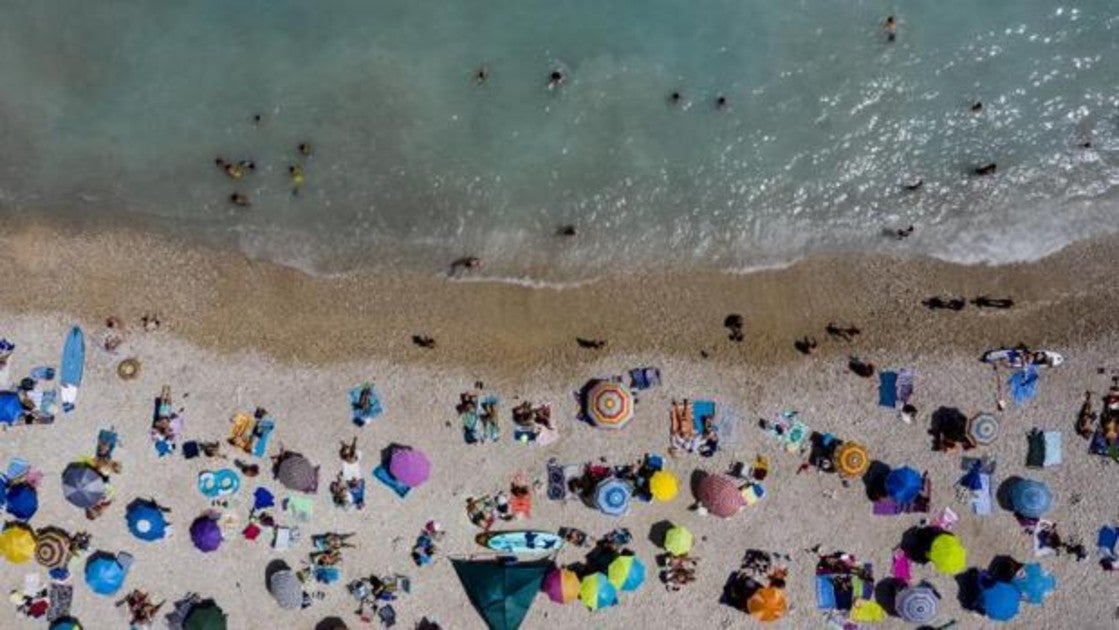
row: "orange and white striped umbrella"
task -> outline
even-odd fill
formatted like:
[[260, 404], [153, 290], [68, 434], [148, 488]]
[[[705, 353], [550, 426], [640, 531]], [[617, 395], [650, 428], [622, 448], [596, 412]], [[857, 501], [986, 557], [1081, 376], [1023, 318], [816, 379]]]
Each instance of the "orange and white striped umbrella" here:
[[586, 397], [586, 413], [593, 423], [598, 427], [610, 429], [619, 429], [623, 427], [632, 419], [634, 402], [633, 394], [627, 386], [618, 382], [602, 380], [595, 383], [588, 391]]

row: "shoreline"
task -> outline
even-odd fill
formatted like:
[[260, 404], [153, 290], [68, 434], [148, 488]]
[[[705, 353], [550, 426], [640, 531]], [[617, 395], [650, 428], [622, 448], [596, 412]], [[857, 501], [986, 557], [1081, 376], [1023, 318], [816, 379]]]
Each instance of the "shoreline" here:
[[[0, 310], [14, 314], [61, 313], [77, 318], [91, 332], [99, 332], [105, 317], [113, 314], [135, 329], [143, 313], [157, 313], [170, 331], [204, 348], [225, 352], [255, 350], [284, 361], [322, 365], [373, 356], [418, 365], [448, 364], [517, 373], [545, 364], [578, 367], [615, 354], [699, 357], [702, 350], [712, 362], [781, 365], [805, 359], [792, 347], [795, 340], [811, 334], [820, 341], [819, 355], [858, 353], [873, 361], [873, 353], [893, 349], [924, 352], [947, 346], [980, 350], [989, 343], [1055, 345], [1083, 340], [1086, 334], [1119, 329], [1119, 313], [1107, 306], [1119, 297], [1119, 285], [1111, 274], [1119, 265], [1119, 235], [1079, 243], [1041, 261], [1000, 266], [966, 266], [925, 259], [907, 260], [872, 255], [811, 258], [781, 268], [744, 274], [709, 271], [603, 276], [584, 285], [560, 290], [541, 290], [478, 278], [456, 282], [436, 273], [352, 274], [319, 278], [276, 263], [255, 261], [233, 252], [190, 246], [137, 232], [75, 234], [43, 225], [17, 227], [0, 238], [0, 270], [10, 282], [0, 298]], [[927, 310], [919, 302], [930, 295], [1013, 296], [1016, 307], [1003, 311], [980, 310], [970, 305], [959, 313]], [[828, 341], [822, 329], [830, 321], [859, 326], [864, 333], [849, 344]], [[731, 312], [746, 316], [746, 340], [740, 344], [729, 341], [721, 320]], [[575, 337], [607, 339], [607, 348], [599, 351], [578, 348]], [[412, 334], [431, 335], [438, 344], [433, 351], [413, 346]]]

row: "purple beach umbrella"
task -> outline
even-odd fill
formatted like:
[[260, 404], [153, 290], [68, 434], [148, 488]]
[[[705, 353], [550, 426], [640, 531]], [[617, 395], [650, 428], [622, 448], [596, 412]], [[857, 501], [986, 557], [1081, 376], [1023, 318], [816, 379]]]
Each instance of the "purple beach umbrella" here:
[[190, 533], [192, 541], [198, 550], [205, 552], [211, 552], [217, 550], [221, 545], [223, 538], [221, 530], [216, 519], [206, 515], [202, 515], [195, 519], [190, 526]]
[[389, 468], [390, 474], [401, 483], [413, 488], [423, 484], [429, 478], [431, 465], [425, 454], [419, 450], [409, 447], [395, 449], [390, 459]]

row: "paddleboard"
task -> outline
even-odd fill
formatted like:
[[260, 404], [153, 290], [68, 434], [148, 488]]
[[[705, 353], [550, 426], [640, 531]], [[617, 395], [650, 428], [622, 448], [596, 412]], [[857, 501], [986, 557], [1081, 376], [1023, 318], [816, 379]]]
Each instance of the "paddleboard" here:
[[[1020, 350], [1011, 348], [987, 351], [981, 358], [982, 361], [991, 364], [1003, 364], [1012, 367], [1023, 367], [1023, 354]], [[1049, 350], [1038, 350], [1033, 352], [1032, 364], [1042, 366], [1060, 366], [1064, 360], [1063, 355]]]
[[60, 394], [63, 410], [67, 412], [73, 411], [76, 401], [79, 387], [80, 387], [84, 371], [85, 343], [83, 331], [79, 326], [73, 326], [67, 334], [64, 344], [60, 369]]
[[564, 540], [558, 535], [552, 532], [533, 530], [516, 530], [512, 531], [502, 531], [479, 534], [475, 539], [479, 544], [492, 550], [505, 553], [545, 553], [557, 551], [564, 546]]

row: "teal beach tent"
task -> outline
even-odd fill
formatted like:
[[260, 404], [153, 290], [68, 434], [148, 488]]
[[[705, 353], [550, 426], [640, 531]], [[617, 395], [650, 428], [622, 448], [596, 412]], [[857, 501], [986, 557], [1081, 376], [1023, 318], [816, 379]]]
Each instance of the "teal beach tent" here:
[[471, 602], [481, 615], [491, 630], [517, 630], [541, 589], [544, 577], [555, 566], [550, 559], [522, 562], [498, 560], [452, 560], [454, 568]]

